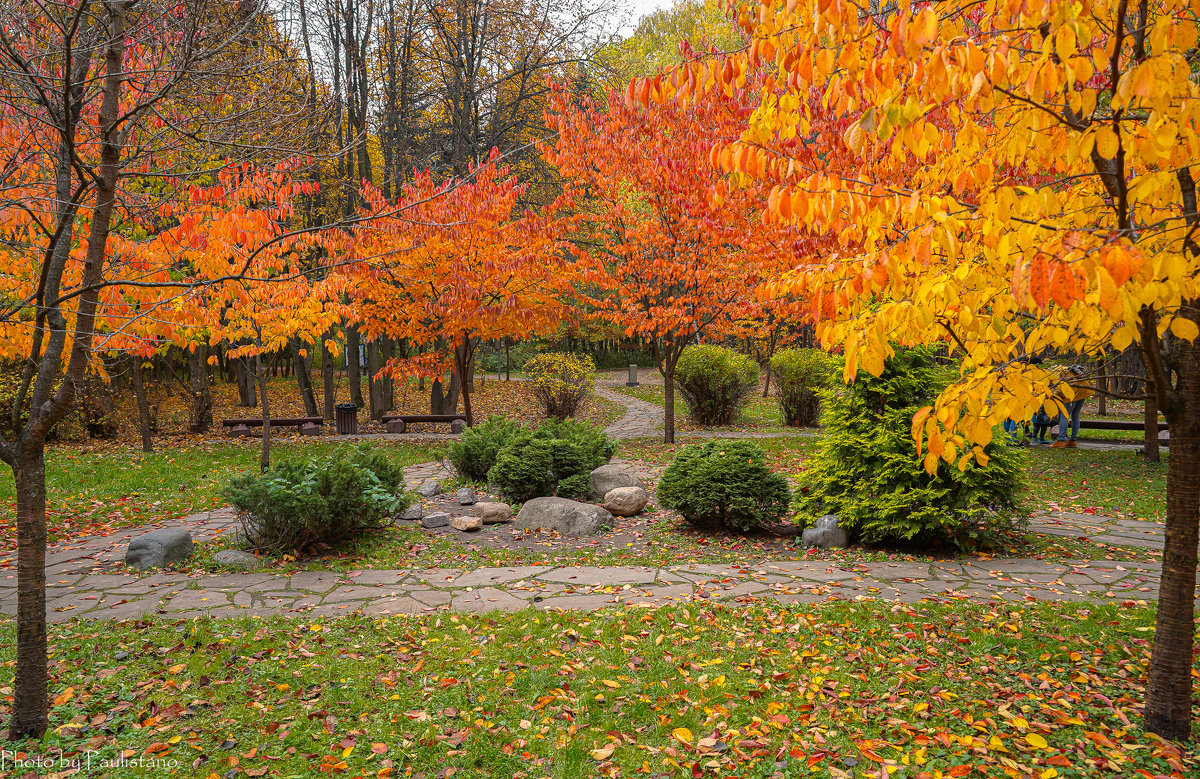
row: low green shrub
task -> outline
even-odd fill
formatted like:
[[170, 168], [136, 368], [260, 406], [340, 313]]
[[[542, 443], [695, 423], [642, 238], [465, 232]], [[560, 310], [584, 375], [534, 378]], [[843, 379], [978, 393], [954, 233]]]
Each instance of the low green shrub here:
[[818, 422], [820, 408], [820, 391], [828, 386], [833, 375], [832, 363], [828, 354], [818, 349], [791, 349], [778, 352], [771, 358], [770, 367], [777, 394], [777, 399], [786, 425], [796, 427], [812, 427]]
[[749, 441], [714, 440], [705, 443], [685, 446], [674, 458], [664, 473], [657, 490], [658, 501], [664, 507], [677, 511], [691, 524], [705, 529], [724, 528], [741, 531], [769, 528], [780, 521], [788, 512], [790, 496], [786, 480], [767, 466], [764, 453], [758, 445]]
[[411, 499], [404, 491], [403, 470], [372, 445], [341, 446], [327, 456], [310, 460], [286, 459], [264, 474], [238, 476], [225, 489], [225, 496], [245, 518], [243, 524], [248, 542], [255, 548], [274, 553], [299, 553], [316, 544], [334, 544], [349, 539], [361, 531], [382, 524], [392, 512], [407, 510]]
[[876, 378], [860, 370], [854, 384], [822, 390], [824, 436], [820, 453], [806, 464], [795, 498], [802, 524], [809, 524], [824, 514], [836, 514], [840, 525], [864, 543], [910, 542], [928, 543], [951, 542], [964, 547], [987, 542], [988, 528], [1004, 529], [1010, 526], [1020, 484], [1021, 458], [998, 434], [984, 450], [987, 465], [968, 459], [961, 470], [942, 461], [933, 475], [926, 472], [911, 435], [912, 417], [922, 407], [929, 404], [954, 379], [953, 371], [938, 365], [930, 349], [901, 350], [885, 364], [884, 374]]
[[595, 366], [590, 356], [565, 353], [548, 352], [536, 356], [525, 363], [524, 369], [530, 380], [535, 395], [547, 416], [560, 420], [574, 416], [592, 391], [595, 371]]
[[464, 430], [460, 438], [452, 442], [448, 448], [448, 456], [460, 476], [472, 481], [483, 481], [494, 464], [500, 449], [523, 429], [520, 423], [508, 420], [500, 416], [494, 415], [484, 421]]
[[537, 430], [523, 430], [516, 435], [499, 451], [495, 464], [488, 473], [488, 480], [502, 496], [514, 502], [523, 502], [537, 497], [556, 496], [587, 501], [591, 496], [590, 472], [612, 458], [618, 444], [597, 429], [587, 424], [570, 420], [552, 421], [544, 422]]
[[701, 425], [730, 425], [749, 399], [749, 395], [758, 385], [758, 367], [752, 359], [731, 349], [713, 345], [688, 346], [681, 355], [676, 367], [675, 382], [694, 422]]

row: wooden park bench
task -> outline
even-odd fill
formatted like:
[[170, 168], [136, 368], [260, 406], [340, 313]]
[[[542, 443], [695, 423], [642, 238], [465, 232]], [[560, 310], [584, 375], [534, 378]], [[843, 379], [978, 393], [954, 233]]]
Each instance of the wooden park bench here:
[[[1080, 429], [1113, 430], [1122, 430], [1139, 431], [1144, 430], [1145, 426], [1144, 421], [1132, 420], [1109, 420], [1084, 419], [1080, 420]], [[1168, 424], [1164, 421], [1158, 422], [1158, 428], [1160, 432], [1168, 430]]]
[[[297, 427], [301, 435], [320, 435], [320, 427], [326, 422], [322, 417], [300, 417], [296, 418], [274, 418], [270, 420], [272, 427]], [[247, 418], [245, 419], [225, 419], [221, 421], [222, 426], [229, 429], [229, 434], [232, 438], [251, 435], [251, 428], [262, 427], [264, 421], [260, 418]]]
[[466, 416], [462, 414], [445, 414], [407, 415], [387, 414], [380, 419], [384, 424], [388, 433], [405, 433], [409, 424], [424, 423], [449, 423], [451, 427], [451, 433], [460, 434], [466, 426]]

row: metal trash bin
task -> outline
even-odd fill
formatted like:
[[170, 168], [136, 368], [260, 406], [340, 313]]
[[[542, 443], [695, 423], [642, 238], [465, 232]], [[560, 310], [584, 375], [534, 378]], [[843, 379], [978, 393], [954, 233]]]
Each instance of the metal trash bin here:
[[340, 435], [348, 435], [357, 434], [357, 417], [358, 407], [352, 403], [342, 403], [335, 406], [335, 414], [336, 432]]

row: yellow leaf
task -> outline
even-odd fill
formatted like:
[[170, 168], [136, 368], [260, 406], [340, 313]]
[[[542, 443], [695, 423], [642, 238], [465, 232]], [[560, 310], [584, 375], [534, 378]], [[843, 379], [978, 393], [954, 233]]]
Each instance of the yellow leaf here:
[[172, 745], [178, 743], [182, 740], [182, 736], [178, 735], [174, 735], [168, 739], [167, 743]]
[[1096, 147], [1101, 157], [1108, 159], [1112, 159], [1116, 157], [1117, 152], [1119, 145], [1119, 139], [1116, 133], [1109, 127], [1105, 126], [1100, 128], [1097, 134]]
[[1200, 329], [1194, 321], [1180, 317], [1177, 317], [1171, 321], [1171, 331], [1178, 337], [1189, 342], [1194, 342], [1198, 335], [1200, 335]]
[[173, 675], [179, 673], [183, 671], [186, 665], [180, 664], [172, 666], [168, 669], [168, 673]]
[[74, 687], [68, 687], [54, 699], [53, 704], [56, 706], [64, 704], [70, 701], [74, 695]]
[[602, 684], [610, 688], [616, 689], [620, 687], [619, 683], [615, 681], [607, 679], [601, 680]]
[[672, 733], [675, 738], [683, 743], [690, 745], [693, 740], [693, 735], [689, 728], [683, 727], [679, 727], [674, 729]]
[[609, 759], [615, 751], [615, 747], [610, 744], [608, 746], [591, 750], [591, 756], [594, 760], [601, 761]]

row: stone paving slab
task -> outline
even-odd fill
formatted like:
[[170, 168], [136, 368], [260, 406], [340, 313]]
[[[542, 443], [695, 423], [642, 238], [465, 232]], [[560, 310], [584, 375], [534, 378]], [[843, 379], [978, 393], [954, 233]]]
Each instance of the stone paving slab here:
[[[353, 571], [344, 573], [310, 572], [277, 577], [261, 572], [225, 574], [198, 579], [164, 573], [138, 578], [120, 575], [94, 575], [48, 591], [48, 617], [53, 623], [73, 618], [127, 620], [153, 615], [174, 619], [198, 616], [338, 616], [360, 612], [372, 616], [450, 611], [475, 612], [514, 611], [532, 607], [540, 609], [596, 609], [610, 606], [655, 605], [701, 601], [734, 604], [755, 602], [816, 603], [828, 600], [874, 599], [906, 603], [928, 598], [965, 598], [1007, 601], [1148, 601], [1156, 599], [1160, 566], [1151, 562], [1083, 561], [1063, 564], [1034, 560], [997, 560], [924, 563], [863, 563], [845, 569], [822, 562], [782, 562], [753, 567], [702, 565], [655, 568], [631, 566], [591, 567], [527, 566], [484, 568], [465, 573], [459, 569]], [[15, 598], [0, 599], [0, 613], [13, 614]]]

